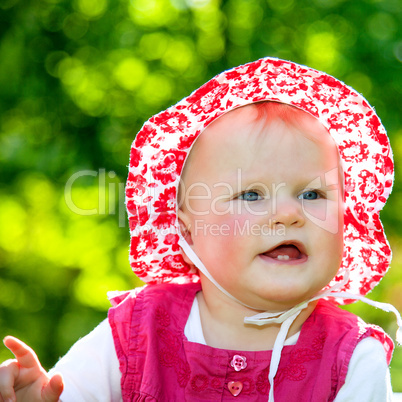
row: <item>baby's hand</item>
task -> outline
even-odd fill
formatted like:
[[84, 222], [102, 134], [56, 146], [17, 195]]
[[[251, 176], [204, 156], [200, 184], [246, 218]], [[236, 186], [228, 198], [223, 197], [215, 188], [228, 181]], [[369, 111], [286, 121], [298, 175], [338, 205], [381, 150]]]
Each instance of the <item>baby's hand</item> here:
[[63, 390], [63, 381], [61, 375], [55, 374], [51, 378], [42, 367], [37, 356], [33, 350], [21, 341], [13, 337], [9, 336], [4, 339], [4, 343], [9, 350], [13, 353], [16, 359], [7, 360], [0, 365], [0, 402], [22, 401], [37, 402], [57, 402]]

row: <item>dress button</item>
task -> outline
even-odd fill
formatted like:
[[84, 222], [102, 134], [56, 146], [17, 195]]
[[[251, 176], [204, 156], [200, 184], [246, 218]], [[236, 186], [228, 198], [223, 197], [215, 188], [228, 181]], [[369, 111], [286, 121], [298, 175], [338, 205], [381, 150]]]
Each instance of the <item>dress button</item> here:
[[243, 386], [242, 382], [238, 381], [232, 381], [228, 383], [228, 388], [232, 395], [236, 397], [237, 396], [240, 394], [243, 388]]
[[246, 368], [247, 367], [246, 358], [246, 357], [238, 355], [234, 355], [232, 359], [230, 364], [234, 369], [235, 371], [239, 371]]

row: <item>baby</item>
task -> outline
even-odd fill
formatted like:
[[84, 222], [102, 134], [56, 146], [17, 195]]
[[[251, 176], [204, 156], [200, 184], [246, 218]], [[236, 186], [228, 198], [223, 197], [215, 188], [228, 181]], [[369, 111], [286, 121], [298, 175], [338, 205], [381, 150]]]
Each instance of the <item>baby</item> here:
[[365, 323], [354, 315], [340, 309], [335, 305], [361, 299], [398, 315], [392, 307], [363, 298], [380, 280], [388, 268], [391, 252], [378, 215], [391, 190], [393, 178], [392, 154], [385, 131], [375, 113], [360, 95], [328, 75], [290, 62], [266, 58], [220, 74], [181, 102], [151, 118], [143, 127], [133, 143], [126, 193], [131, 235], [130, 261], [134, 272], [148, 284], [144, 288], [112, 294], [109, 317], [84, 339], [80, 340], [49, 374], [42, 369], [34, 352], [19, 340], [7, 336], [5, 342], [17, 359], [5, 362], [0, 369], [0, 393], [4, 401], [12, 400], [77, 401], [117, 401], [148, 400], [167, 401], [230, 400], [234, 397], [252, 401], [387, 401], [392, 394], [388, 367], [393, 351], [393, 341], [379, 328]]

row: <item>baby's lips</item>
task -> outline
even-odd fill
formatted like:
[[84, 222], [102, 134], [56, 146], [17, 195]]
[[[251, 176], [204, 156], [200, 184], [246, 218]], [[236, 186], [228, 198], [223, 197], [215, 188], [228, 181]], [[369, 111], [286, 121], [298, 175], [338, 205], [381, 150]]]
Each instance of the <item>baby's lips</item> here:
[[266, 254], [266, 255], [272, 258], [276, 258], [279, 256], [285, 255], [289, 257], [291, 259], [295, 259], [299, 258], [301, 254], [299, 249], [296, 246], [292, 245], [282, 245], [267, 253]]
[[291, 259], [300, 259], [304, 255], [306, 255], [304, 247], [301, 243], [297, 242], [287, 241], [289, 242], [284, 242], [277, 245], [263, 254], [271, 258], [278, 258], [278, 256], [287, 256]]

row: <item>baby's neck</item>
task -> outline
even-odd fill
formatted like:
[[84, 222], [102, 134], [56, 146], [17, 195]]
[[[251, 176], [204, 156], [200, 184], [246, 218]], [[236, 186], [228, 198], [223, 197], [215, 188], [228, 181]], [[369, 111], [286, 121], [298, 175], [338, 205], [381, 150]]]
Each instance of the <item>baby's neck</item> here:
[[[197, 295], [204, 338], [207, 344], [212, 347], [223, 349], [245, 351], [256, 351], [269, 350], [273, 349], [274, 343], [280, 329], [280, 324], [273, 324], [260, 326], [244, 324], [243, 320], [245, 316], [244, 312], [241, 308], [237, 309], [229, 303], [219, 307], [213, 306], [206, 300], [202, 291], [196, 294]], [[291, 337], [300, 331], [303, 324], [310, 315], [318, 302], [313, 302], [304, 310], [303, 310], [290, 327], [287, 338]]]

